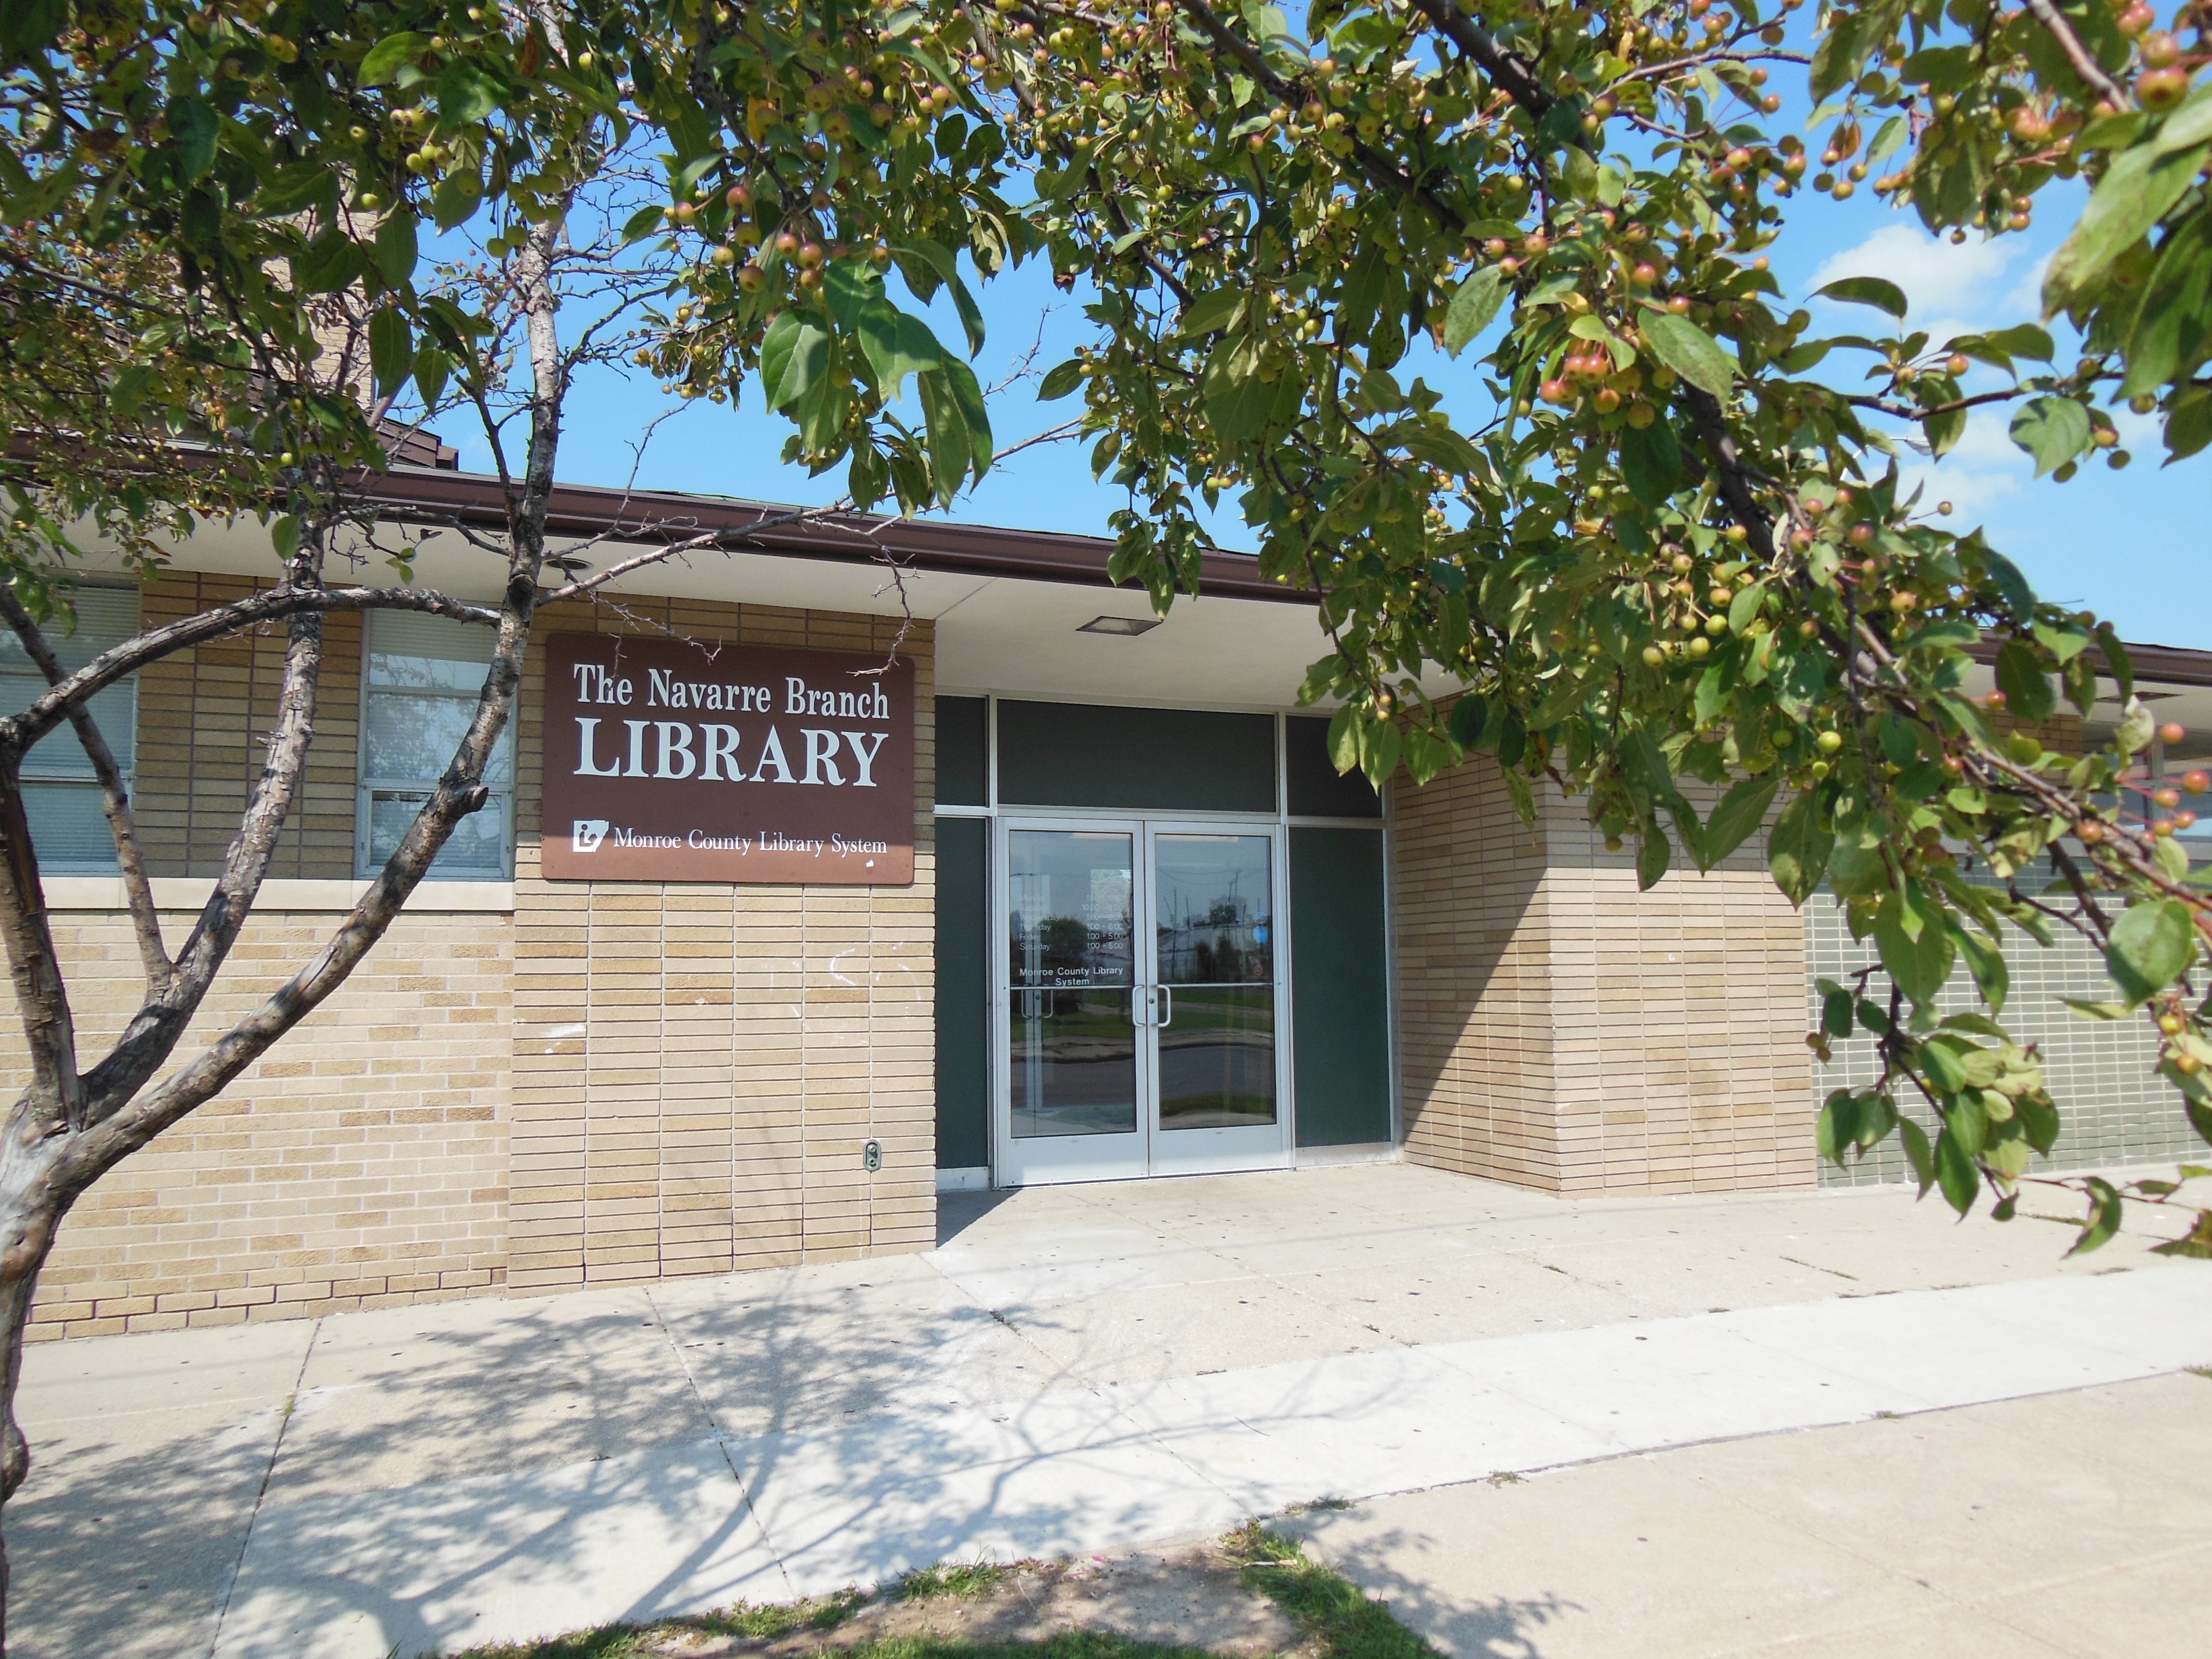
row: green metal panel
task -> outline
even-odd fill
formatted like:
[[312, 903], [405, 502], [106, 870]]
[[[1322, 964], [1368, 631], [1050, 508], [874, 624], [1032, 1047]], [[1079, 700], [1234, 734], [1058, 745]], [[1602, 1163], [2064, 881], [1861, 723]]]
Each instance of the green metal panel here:
[[1273, 719], [1268, 715], [1001, 701], [998, 708], [999, 793], [1001, 805], [1104, 807], [1142, 811], [1220, 811], [1271, 812], [1276, 809]]
[[1290, 832], [1296, 1140], [1302, 1146], [1378, 1143], [1391, 1139], [1390, 1081], [1382, 835], [1376, 830], [1293, 827]]
[[940, 696], [935, 702], [937, 756], [937, 803], [942, 805], [988, 805], [988, 702], [986, 698]]
[[1285, 720], [1285, 767], [1288, 812], [1294, 817], [1381, 817], [1382, 805], [1376, 791], [1359, 770], [1339, 775], [1327, 751], [1328, 717], [1291, 715]]
[[935, 1032], [936, 1160], [938, 1168], [971, 1170], [989, 1163], [989, 1110], [988, 820], [943, 817], [936, 820]]

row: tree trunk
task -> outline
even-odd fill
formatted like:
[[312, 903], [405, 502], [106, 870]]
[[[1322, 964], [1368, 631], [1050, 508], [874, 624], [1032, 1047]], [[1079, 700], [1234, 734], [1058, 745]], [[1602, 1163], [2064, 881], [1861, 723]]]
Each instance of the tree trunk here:
[[[48, 1255], [60, 1218], [47, 1178], [52, 1164], [37, 1146], [24, 1146], [27, 1115], [19, 1110], [8, 1130], [8, 1145], [0, 1150], [0, 1516], [30, 1471], [30, 1449], [15, 1413], [27, 1329], [40, 1270]], [[5, 1659], [8, 1645], [7, 1613], [12, 1603], [11, 1575], [3, 1531], [0, 1531], [0, 1659]]]

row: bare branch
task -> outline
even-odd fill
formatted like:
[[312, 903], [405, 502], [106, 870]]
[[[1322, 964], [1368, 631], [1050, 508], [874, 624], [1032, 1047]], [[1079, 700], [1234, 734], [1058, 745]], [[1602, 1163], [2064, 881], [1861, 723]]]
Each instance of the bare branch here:
[[[68, 719], [94, 770], [101, 792], [104, 809], [117, 849], [118, 866], [147, 978], [147, 995], [157, 996], [168, 988], [173, 967], [167, 953], [137, 834], [127, 789], [114, 757], [84, 701], [69, 705]], [[68, 675], [32, 617], [9, 587], [0, 586], [0, 617], [12, 629], [50, 685], [61, 684]]]
[[306, 612], [329, 613], [388, 609], [413, 611], [484, 625], [496, 624], [499, 612], [432, 591], [398, 588], [292, 589], [275, 587], [146, 632], [105, 653], [33, 702], [17, 715], [0, 721], [0, 750], [12, 747], [18, 755], [62, 723], [69, 710], [151, 663], [205, 642]]
[[2083, 82], [2120, 109], [2129, 108], [2132, 101], [2124, 88], [2107, 75], [2082, 44], [2068, 21], [2051, 0], [2023, 0], [2027, 9], [2045, 27]]

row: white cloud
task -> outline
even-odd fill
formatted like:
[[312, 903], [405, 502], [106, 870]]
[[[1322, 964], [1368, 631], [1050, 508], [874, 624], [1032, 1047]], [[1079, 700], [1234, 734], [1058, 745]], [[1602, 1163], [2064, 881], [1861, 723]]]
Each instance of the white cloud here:
[[2009, 437], [2009, 415], [1985, 408], [1971, 412], [1959, 443], [1943, 459], [1969, 466], [2002, 466], [2012, 469], [2024, 469], [2031, 465], [2029, 459]]
[[[1874, 276], [1890, 281], [1903, 289], [1909, 304], [1908, 322], [1916, 329], [1930, 326], [1923, 319], [1945, 318], [1936, 331], [1992, 327], [2014, 315], [2020, 290], [2003, 281], [2021, 248], [2017, 240], [1972, 240], [1957, 246], [1908, 224], [1893, 223], [1881, 227], [1856, 246], [1830, 256], [1816, 270], [1808, 287], [1816, 289], [1844, 276]], [[1975, 319], [1964, 325], [1948, 322], [1950, 316]]]
[[1972, 413], [1960, 442], [1938, 462], [1915, 458], [1900, 462], [1900, 498], [1919, 486], [1923, 511], [1944, 500], [1954, 504], [1956, 529], [1982, 521], [1990, 511], [2012, 502], [2025, 486], [2031, 462], [2009, 439], [2006, 416], [1984, 410]]
[[2020, 272], [2013, 288], [2003, 302], [2003, 310], [2033, 318], [2040, 316], [2042, 302], [2041, 295], [2045, 276], [2055, 253], [2054, 250], [2042, 254]]
[[1920, 490], [1918, 512], [1930, 513], [1937, 503], [1948, 501], [1954, 507], [1950, 528], [1964, 530], [1987, 520], [1995, 511], [2014, 501], [2024, 485], [2019, 477], [1996, 471], [1954, 469], [1946, 463], [1933, 465], [1920, 462], [1899, 467], [1899, 501], [1909, 499], [1917, 486]]

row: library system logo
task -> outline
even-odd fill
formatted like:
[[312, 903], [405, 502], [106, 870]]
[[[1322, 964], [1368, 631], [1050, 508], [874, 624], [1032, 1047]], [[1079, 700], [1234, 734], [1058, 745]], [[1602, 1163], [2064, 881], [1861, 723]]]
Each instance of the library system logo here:
[[579, 855], [596, 852], [605, 840], [609, 830], [609, 822], [605, 819], [579, 819], [572, 822], [572, 850]]

